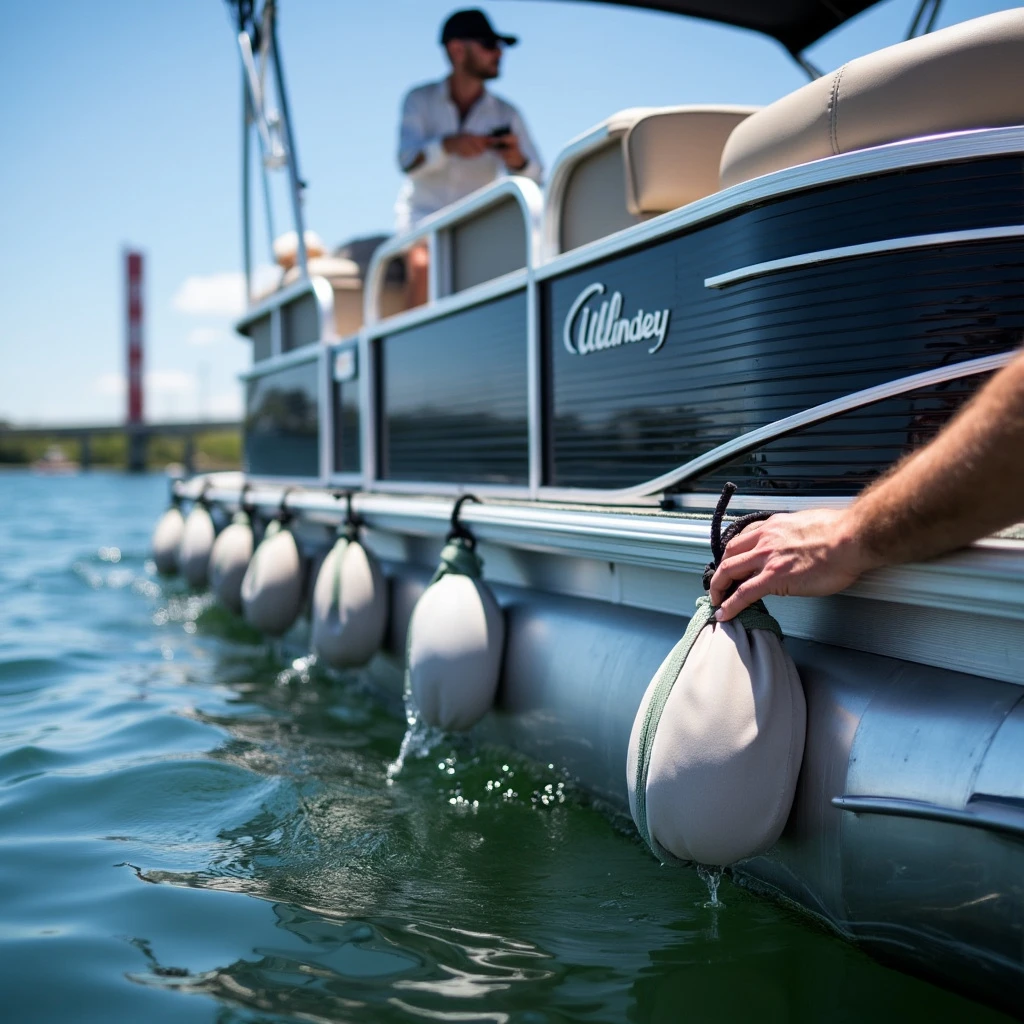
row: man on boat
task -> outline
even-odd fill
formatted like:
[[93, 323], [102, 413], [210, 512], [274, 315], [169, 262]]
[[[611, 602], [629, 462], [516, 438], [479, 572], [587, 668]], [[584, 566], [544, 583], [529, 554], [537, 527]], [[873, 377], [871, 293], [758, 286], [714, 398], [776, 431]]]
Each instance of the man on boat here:
[[[710, 595], [720, 620], [728, 620], [765, 595], [824, 596], [843, 590], [869, 569], [937, 557], [1024, 519], [1024, 353], [1000, 371], [928, 446], [908, 456], [843, 510], [813, 510], [774, 516], [743, 531], [730, 542], [711, 582]], [[740, 583], [733, 595], [726, 597], [731, 585]]]
[[[484, 83], [499, 76], [503, 48], [517, 44], [517, 37], [496, 33], [483, 11], [474, 9], [455, 11], [443, 25], [440, 41], [446, 50], [452, 70], [447, 78], [413, 88], [404, 99], [400, 129], [398, 162], [407, 176], [396, 203], [396, 232], [409, 231], [425, 217], [495, 180], [504, 173], [527, 176], [540, 184], [543, 166], [523, 120], [515, 106], [487, 90]], [[422, 304], [427, 298], [427, 246], [419, 244], [407, 253], [408, 294], [409, 306]]]

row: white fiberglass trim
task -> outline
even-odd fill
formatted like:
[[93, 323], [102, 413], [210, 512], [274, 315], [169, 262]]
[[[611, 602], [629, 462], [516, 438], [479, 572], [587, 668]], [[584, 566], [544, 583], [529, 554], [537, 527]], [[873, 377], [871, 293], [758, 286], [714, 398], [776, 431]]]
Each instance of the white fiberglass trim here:
[[[506, 176], [426, 218], [412, 230], [404, 234], [394, 236], [380, 245], [374, 253], [367, 271], [364, 292], [364, 323], [373, 326], [380, 320], [378, 301], [388, 263], [405, 252], [416, 243], [424, 241], [442, 257], [448, 255], [446, 246], [437, 246], [431, 241], [437, 233], [471, 219], [476, 214], [511, 198], [519, 205], [523, 217], [526, 247], [524, 272], [540, 259], [540, 226], [543, 204], [542, 193], [531, 179], [515, 176]], [[447, 269], [436, 267], [431, 277], [433, 289], [446, 279]], [[429, 301], [424, 310], [437, 312], [440, 303]]]
[[1024, 153], [1024, 126], [958, 132], [903, 141], [824, 158], [770, 173], [733, 186], [677, 209], [624, 229], [558, 256], [552, 256], [535, 271], [538, 279], [550, 278], [653, 242], [703, 223], [741, 210], [746, 206], [805, 190], [856, 178], [876, 176], [887, 172], [929, 165]]
[[253, 380], [278, 371], [319, 359], [325, 346], [313, 343], [269, 358], [256, 363], [248, 369], [238, 374], [239, 379], [246, 381]]
[[458, 311], [525, 289], [530, 279], [529, 271], [522, 269], [506, 274], [487, 282], [439, 299], [433, 303], [396, 314], [384, 320], [380, 320], [364, 328], [366, 335], [371, 338], [394, 334], [406, 329], [428, 322], [438, 321]]
[[625, 503], [656, 494], [709, 470], [727, 460], [794, 431], [879, 401], [935, 384], [1000, 369], [1017, 356], [1017, 349], [1006, 352], [960, 362], [910, 375], [846, 395], [840, 398], [815, 406], [743, 434], [658, 477], [633, 487], [614, 490], [557, 488], [542, 488], [540, 494], [544, 497], [585, 502]]
[[946, 245], [995, 239], [1024, 237], [1024, 225], [1005, 226], [962, 230], [886, 239], [872, 242], [826, 249], [758, 263], [706, 278], [704, 282], [705, 289], [718, 289], [781, 271], [812, 265], [849, 259], [866, 255], [942, 246]]

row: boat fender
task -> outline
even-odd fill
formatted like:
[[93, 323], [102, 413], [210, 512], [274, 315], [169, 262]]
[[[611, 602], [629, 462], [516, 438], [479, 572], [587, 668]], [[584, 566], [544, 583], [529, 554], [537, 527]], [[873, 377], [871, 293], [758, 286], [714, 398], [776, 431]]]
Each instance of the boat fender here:
[[[779, 838], [790, 813], [803, 754], [806, 723], [805, 698], [796, 668], [784, 647], [781, 629], [760, 600], [730, 622], [716, 622], [708, 595], [702, 596], [683, 638], [665, 659], [648, 687], [634, 721], [628, 749], [627, 770], [630, 809], [639, 832], [659, 859], [725, 866], [768, 850]], [[729, 539], [752, 521], [767, 518], [768, 513], [745, 516], [721, 532], [721, 520], [736, 485], [727, 484], [712, 522], [713, 561], [705, 572], [705, 589]]]
[[499, 681], [505, 633], [504, 616], [489, 588], [481, 581], [482, 562], [475, 550], [475, 542], [469, 531], [457, 524], [458, 510], [465, 498], [460, 498], [453, 513], [453, 528], [444, 547], [437, 572], [415, 606], [410, 622], [407, 649], [406, 695], [426, 724], [448, 731], [469, 730], [493, 705]]
[[292, 519], [286, 508], [287, 489], [276, 517], [268, 525], [260, 543], [253, 553], [245, 572], [241, 586], [241, 598], [244, 617], [249, 624], [264, 633], [279, 637], [289, 630], [297, 619], [303, 603], [303, 562], [295, 537], [287, 524]]
[[250, 484], [245, 484], [241, 495], [239, 511], [233, 516], [232, 522], [217, 536], [210, 554], [209, 568], [210, 586], [219, 602], [236, 615], [242, 612], [241, 585], [254, 550], [254, 537], [252, 525], [253, 508], [246, 503], [246, 493]]
[[158, 572], [165, 575], [175, 575], [179, 570], [179, 552], [184, 531], [185, 521], [180, 509], [180, 499], [174, 494], [171, 507], [164, 512], [155, 526], [151, 542], [151, 551]]
[[358, 539], [359, 522], [353, 513], [349, 493], [347, 514], [343, 530], [320, 567], [314, 588], [311, 612], [313, 650], [326, 662], [338, 668], [355, 668], [366, 664], [382, 646], [388, 615], [387, 582], [376, 558]]
[[216, 536], [216, 529], [205, 496], [208, 486], [207, 481], [185, 520], [179, 556], [180, 570], [191, 587], [205, 587], [208, 581], [209, 560]]

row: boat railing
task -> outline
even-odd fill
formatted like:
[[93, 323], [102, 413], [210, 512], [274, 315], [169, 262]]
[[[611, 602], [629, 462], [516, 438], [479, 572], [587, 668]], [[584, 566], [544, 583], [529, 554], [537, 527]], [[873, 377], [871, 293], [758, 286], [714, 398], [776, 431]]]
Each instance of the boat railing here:
[[540, 229], [543, 206], [542, 192], [529, 178], [509, 176], [478, 190], [462, 200], [425, 219], [411, 231], [394, 236], [382, 244], [375, 252], [366, 274], [364, 323], [371, 327], [384, 317], [381, 300], [387, 269], [393, 260], [401, 258], [414, 246], [425, 243], [428, 249], [429, 263], [427, 304], [395, 315], [414, 319], [426, 313], [438, 314], [437, 305], [441, 300], [473, 290], [474, 295], [483, 295], [482, 285], [500, 289], [507, 286], [511, 275], [524, 274], [538, 262], [540, 254]]

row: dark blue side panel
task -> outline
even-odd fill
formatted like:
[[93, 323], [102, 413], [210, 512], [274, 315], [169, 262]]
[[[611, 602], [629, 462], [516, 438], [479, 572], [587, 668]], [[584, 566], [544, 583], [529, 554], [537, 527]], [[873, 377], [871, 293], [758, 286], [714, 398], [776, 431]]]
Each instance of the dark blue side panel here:
[[380, 478], [393, 480], [526, 485], [528, 481], [526, 295], [519, 292], [377, 340], [380, 423]]

